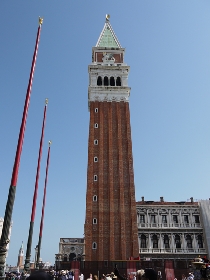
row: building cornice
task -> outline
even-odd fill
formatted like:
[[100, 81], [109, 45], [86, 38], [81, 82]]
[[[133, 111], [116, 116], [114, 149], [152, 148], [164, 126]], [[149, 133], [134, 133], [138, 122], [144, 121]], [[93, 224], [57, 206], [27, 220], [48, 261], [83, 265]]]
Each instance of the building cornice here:
[[129, 102], [130, 90], [132, 89], [129, 87], [113, 87], [109, 86], [105, 87], [95, 87], [89, 86], [88, 91], [88, 102], [94, 102], [96, 101], [101, 102], [121, 102], [121, 101], [125, 102]]

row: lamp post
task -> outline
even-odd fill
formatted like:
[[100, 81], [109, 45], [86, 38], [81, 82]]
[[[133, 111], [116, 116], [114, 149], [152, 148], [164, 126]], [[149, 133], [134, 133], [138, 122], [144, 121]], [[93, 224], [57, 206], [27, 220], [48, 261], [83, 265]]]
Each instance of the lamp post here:
[[2, 232], [0, 243], [0, 279], [5, 279], [5, 264], [7, 249], [7, 245], [9, 242], [9, 231], [11, 223], [13, 208], [15, 197], [18, 174], [23, 143], [26, 124], [27, 116], [29, 105], [33, 79], [36, 61], [38, 49], [38, 46], [43, 19], [39, 17], [39, 25], [37, 33], [35, 48], [33, 56], [32, 64], [30, 74], [28, 85], [23, 113], [20, 129], [18, 141], [15, 158], [12, 175], [6, 207]]

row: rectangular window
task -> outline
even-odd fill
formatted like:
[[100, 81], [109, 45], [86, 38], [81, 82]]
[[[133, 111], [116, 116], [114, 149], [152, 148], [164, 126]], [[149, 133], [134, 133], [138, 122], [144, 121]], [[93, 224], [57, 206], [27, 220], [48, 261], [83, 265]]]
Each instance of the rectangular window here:
[[194, 216], [195, 222], [196, 223], [200, 223], [199, 216], [200, 215], [196, 215]]
[[162, 223], [167, 223], [167, 216], [166, 215], [162, 215]]
[[166, 249], [170, 248], [169, 245], [169, 240], [167, 239], [164, 240], [165, 247]]
[[184, 215], [184, 222], [188, 224], [189, 222], [188, 215]]
[[94, 140], [94, 145], [98, 145], [98, 140]]
[[98, 113], [98, 108], [95, 108], [95, 113]]
[[156, 219], [155, 215], [151, 215], [151, 223], [156, 223]]
[[98, 157], [94, 157], [94, 162], [98, 162]]
[[140, 223], [145, 223], [145, 215], [140, 215]]
[[94, 175], [94, 181], [97, 181], [97, 175]]
[[154, 240], [153, 241], [153, 248], [158, 248], [158, 240], [156, 239]]
[[173, 215], [173, 222], [177, 224], [178, 222], [178, 216], [177, 215]]
[[141, 248], [146, 248], [146, 239], [141, 239]]

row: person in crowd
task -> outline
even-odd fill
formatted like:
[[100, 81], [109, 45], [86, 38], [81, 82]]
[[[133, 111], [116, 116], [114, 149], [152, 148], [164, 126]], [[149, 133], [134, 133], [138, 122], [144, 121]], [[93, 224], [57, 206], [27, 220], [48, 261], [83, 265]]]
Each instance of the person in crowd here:
[[191, 273], [189, 273], [187, 279], [188, 280], [194, 280], [194, 275]]
[[27, 276], [27, 280], [52, 280], [52, 276], [47, 273], [43, 271], [37, 271], [33, 273], [28, 277]]
[[93, 280], [98, 280], [98, 276], [96, 275], [94, 275], [93, 278]]
[[186, 278], [185, 274], [182, 274], [182, 280], [186, 280]]

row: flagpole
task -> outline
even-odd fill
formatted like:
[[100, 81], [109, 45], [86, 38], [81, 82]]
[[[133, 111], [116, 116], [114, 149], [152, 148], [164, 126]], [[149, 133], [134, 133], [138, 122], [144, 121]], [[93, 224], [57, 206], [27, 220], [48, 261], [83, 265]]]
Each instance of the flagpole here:
[[37, 33], [36, 41], [31, 68], [25, 102], [20, 130], [19, 135], [15, 158], [12, 175], [11, 182], [9, 190], [8, 198], [5, 211], [4, 220], [1, 237], [0, 244], [0, 279], [5, 279], [5, 265], [7, 250], [7, 245], [9, 242], [9, 232], [11, 224], [12, 215], [15, 198], [16, 189], [18, 174], [21, 155], [23, 143], [26, 124], [27, 116], [29, 105], [33, 78], [35, 67], [37, 55], [40, 36], [41, 28], [43, 21], [43, 19], [39, 17], [39, 25]]
[[43, 229], [44, 213], [45, 209], [46, 193], [47, 184], [48, 174], [49, 163], [50, 155], [50, 151], [51, 141], [49, 141], [48, 154], [47, 159], [46, 172], [45, 181], [44, 194], [43, 198], [42, 213], [40, 225], [39, 239], [38, 244], [38, 248], [36, 262], [36, 268], [40, 267], [39, 266], [40, 252], [41, 248], [42, 234]]
[[38, 184], [40, 169], [40, 165], [42, 153], [42, 149], [43, 143], [44, 133], [46, 118], [46, 113], [47, 109], [48, 99], [46, 99], [45, 102], [44, 113], [42, 126], [42, 130], [41, 134], [39, 152], [38, 159], [36, 176], [35, 185], [34, 191], [32, 208], [30, 225], [29, 228], [28, 240], [27, 244], [26, 257], [24, 267], [25, 270], [28, 271], [30, 270], [30, 265], [31, 247], [32, 243], [33, 231], [35, 216], [36, 208], [36, 204], [38, 189]]

